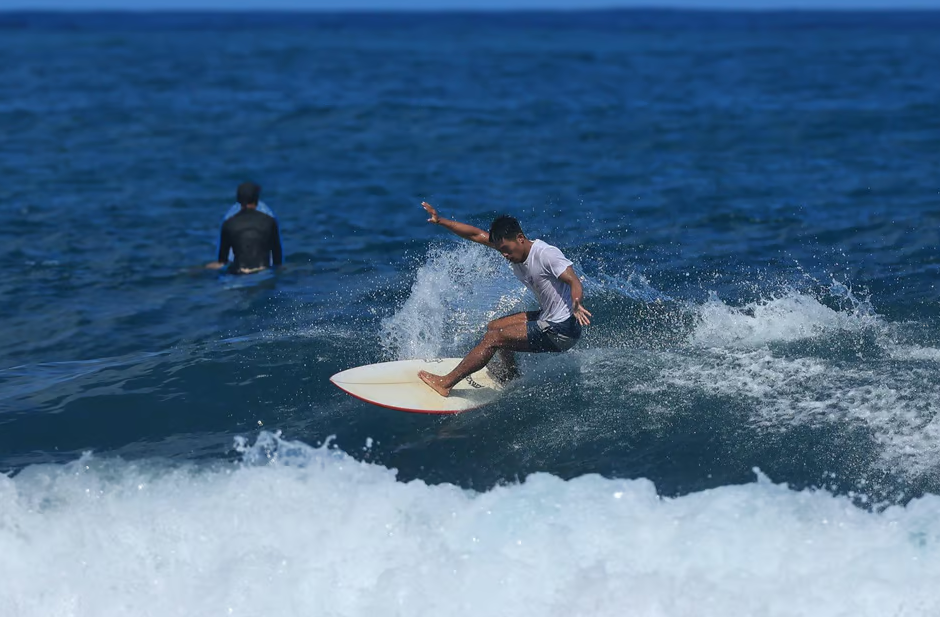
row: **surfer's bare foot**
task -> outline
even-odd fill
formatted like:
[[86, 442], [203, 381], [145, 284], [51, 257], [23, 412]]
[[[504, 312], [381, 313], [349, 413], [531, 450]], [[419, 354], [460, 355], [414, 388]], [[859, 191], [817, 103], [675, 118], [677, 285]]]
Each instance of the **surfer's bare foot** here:
[[450, 390], [450, 388], [443, 385], [444, 377], [432, 374], [423, 370], [418, 373], [419, 378], [423, 381], [430, 387], [443, 397], [448, 397]]

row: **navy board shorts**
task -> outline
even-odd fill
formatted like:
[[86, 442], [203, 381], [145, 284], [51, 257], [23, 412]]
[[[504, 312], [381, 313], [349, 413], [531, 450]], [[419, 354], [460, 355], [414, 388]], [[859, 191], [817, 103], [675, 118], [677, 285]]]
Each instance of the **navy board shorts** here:
[[582, 331], [581, 326], [573, 315], [563, 322], [551, 322], [538, 319], [540, 311], [530, 311], [526, 313], [527, 319], [527, 340], [530, 352], [540, 353], [549, 352], [561, 352], [566, 351], [575, 345], [579, 339]]

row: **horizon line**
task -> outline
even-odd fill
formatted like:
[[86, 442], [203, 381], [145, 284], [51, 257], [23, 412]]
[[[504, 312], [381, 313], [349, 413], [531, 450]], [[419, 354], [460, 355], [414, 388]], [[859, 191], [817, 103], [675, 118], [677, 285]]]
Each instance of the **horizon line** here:
[[651, 12], [670, 13], [674, 12], [709, 13], [940, 13], [940, 7], [895, 6], [889, 7], [840, 7], [830, 6], [796, 7], [731, 7], [721, 6], [707, 7], [674, 5], [665, 7], [640, 6], [580, 7], [517, 7], [513, 8], [439, 7], [373, 7], [331, 8], [295, 7], [273, 8], [249, 7], [143, 7], [139, 8], [131, 7], [114, 8], [108, 7], [74, 7], [0, 8], [0, 14], [16, 13], [21, 14], [100, 14], [104, 13], [123, 14], [196, 14], [200, 13], [235, 14], [370, 14], [400, 13], [437, 14], [576, 13]]

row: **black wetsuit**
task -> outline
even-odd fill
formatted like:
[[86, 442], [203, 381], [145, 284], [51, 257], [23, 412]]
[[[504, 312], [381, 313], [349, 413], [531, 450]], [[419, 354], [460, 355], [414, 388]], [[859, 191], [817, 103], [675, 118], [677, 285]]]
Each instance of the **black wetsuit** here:
[[218, 262], [227, 262], [230, 249], [234, 252], [234, 261], [229, 268], [230, 272], [237, 273], [243, 270], [253, 270], [271, 265], [277, 266], [283, 263], [282, 249], [277, 221], [271, 216], [252, 208], [243, 208], [223, 223], [218, 258]]

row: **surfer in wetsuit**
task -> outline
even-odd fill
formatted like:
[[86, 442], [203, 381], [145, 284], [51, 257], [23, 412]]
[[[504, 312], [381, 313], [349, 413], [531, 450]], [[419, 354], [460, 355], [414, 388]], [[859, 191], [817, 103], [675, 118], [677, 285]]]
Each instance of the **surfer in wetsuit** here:
[[511, 264], [515, 276], [532, 291], [538, 300], [541, 310], [517, 313], [491, 321], [482, 340], [461, 362], [454, 370], [445, 375], [436, 375], [422, 370], [418, 376], [430, 387], [442, 396], [448, 396], [452, 387], [469, 375], [483, 368], [498, 353], [503, 366], [502, 377], [506, 381], [517, 375], [513, 351], [534, 352], [562, 352], [571, 348], [580, 338], [582, 326], [589, 325], [591, 314], [583, 305], [583, 288], [569, 261], [559, 249], [540, 240], [528, 240], [516, 218], [502, 215], [493, 221], [489, 233], [473, 226], [442, 218], [430, 204], [421, 202], [430, 217], [429, 222], [440, 225], [459, 236], [498, 250]]
[[212, 269], [220, 269], [229, 264], [230, 252], [233, 258], [228, 271], [233, 274], [248, 274], [260, 271], [272, 266], [279, 266], [284, 262], [278, 224], [273, 212], [262, 203], [259, 208], [261, 187], [251, 182], [244, 182], [237, 189], [237, 204], [227, 213], [221, 229], [218, 257], [217, 261], [208, 263], [206, 267]]

